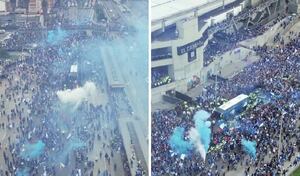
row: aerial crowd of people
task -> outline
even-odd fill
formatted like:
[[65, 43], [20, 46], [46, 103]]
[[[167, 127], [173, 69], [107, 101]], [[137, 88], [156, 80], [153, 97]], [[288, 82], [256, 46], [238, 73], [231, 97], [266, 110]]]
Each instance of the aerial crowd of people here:
[[[299, 127], [300, 123], [299, 116], [300, 109], [299, 98], [300, 89], [299, 72], [300, 64], [299, 60], [300, 54], [300, 33], [291, 32], [290, 43], [281, 42], [281, 45], [267, 46], [265, 45], [252, 48], [260, 58], [260, 60], [242, 69], [239, 73], [229, 80], [219, 80], [217, 85], [213, 84], [206, 87], [202, 93], [192, 102], [185, 102], [177, 105], [175, 108], [166, 110], [158, 110], [152, 113], [152, 142], [151, 146], [152, 156], [152, 175], [231, 175], [238, 174], [258, 176], [259, 175], [277, 175], [281, 174], [286, 175], [291, 167], [298, 166], [300, 161], [300, 131]], [[184, 155], [174, 152], [169, 141], [175, 127], [182, 127], [186, 130], [195, 126], [193, 119], [193, 115], [199, 110], [206, 110], [214, 115], [214, 109], [231, 99], [241, 94], [246, 94], [253, 98], [254, 103], [250, 103], [242, 113], [236, 115], [230, 119], [226, 119], [212, 115], [210, 119], [212, 122], [211, 144], [205, 162], [197, 151]], [[242, 139], [247, 139], [256, 142], [256, 153], [255, 157], [249, 156], [243, 149], [241, 142]], [[238, 40], [231, 41], [230, 37], [228, 43], [235, 44]], [[185, 132], [185, 140], [189, 137]], [[288, 23], [283, 23], [284, 28]], [[241, 36], [245, 33], [237, 33]], [[225, 123], [224, 127], [219, 125]], [[260, 27], [261, 30], [266, 27]]]
[[254, 38], [263, 34], [267, 31], [271, 29], [276, 24], [280, 23], [280, 26], [283, 30], [287, 28], [287, 24], [288, 24], [295, 19], [292, 17], [287, 18], [286, 19], [284, 15], [278, 17], [269, 24], [267, 25], [257, 25], [253, 27], [249, 28], [240, 29], [240, 31], [227, 33], [226, 30], [221, 30], [213, 34], [213, 39], [209, 40], [208, 44], [205, 48], [204, 55], [204, 65], [207, 66], [214, 61], [215, 57], [223, 54], [228, 51], [230, 51], [238, 47], [238, 43], [245, 40]]
[[[267, 24], [263, 25], [263, 21], [248, 27], [243, 27], [235, 31], [232, 26], [236, 23], [242, 20], [248, 19], [252, 14], [258, 11], [263, 11], [270, 2], [266, 2], [261, 4], [258, 6], [246, 9], [241, 11], [239, 15], [229, 17], [222, 21], [211, 25], [207, 28], [204, 31], [198, 42], [202, 46], [208, 40], [208, 44], [204, 47], [203, 58], [203, 64], [205, 68], [207, 66], [215, 60], [217, 56], [220, 56], [226, 52], [230, 51], [238, 47], [239, 42], [254, 38], [263, 34], [270, 29], [275, 25], [279, 23], [282, 29], [286, 29], [289, 23], [294, 20], [294, 17], [285, 18], [287, 15], [278, 15], [277, 17]], [[169, 75], [160, 70], [152, 70], [152, 87], [156, 87], [167, 84], [171, 82], [166, 79], [166, 77], [170, 77]], [[168, 58], [170, 56], [165, 54], [166, 55], [162, 55], [162, 59]], [[207, 20], [205, 17], [203, 21]], [[211, 36], [212, 34], [212, 38], [208, 38]]]
[[[117, 121], [120, 101], [125, 102], [126, 108], [130, 107], [129, 102], [124, 92], [120, 91], [113, 91], [108, 89], [106, 77], [101, 65], [101, 61], [95, 61], [88, 58], [84, 61], [80, 60], [85, 57], [80, 48], [84, 48], [84, 44], [92, 39], [83, 32], [71, 32], [58, 41], [47, 41], [47, 34], [43, 38], [44, 30], [36, 30], [36, 26], [28, 26], [14, 32], [13, 36], [3, 44], [3, 48], [8, 51], [26, 52], [26, 55], [20, 54], [13, 59], [9, 58], [1, 63], [0, 94], [1, 98], [0, 127], [1, 134], [0, 149], [0, 175], [40, 175], [44, 174], [57, 175], [97, 175], [101, 174], [110, 175], [117, 172], [126, 175], [130, 175], [130, 168], [136, 156], [127, 159]], [[97, 105], [84, 101], [74, 108], [62, 105], [56, 92], [81, 86], [87, 81], [93, 81], [102, 92], [108, 96], [109, 102]], [[70, 84], [70, 70], [70, 66], [75, 63], [85, 64], [85, 69], [78, 73], [75, 84]], [[144, 169], [138, 164], [137, 175], [145, 174]], [[29, 47], [24, 50], [24, 46], [33, 43], [39, 44], [34, 47]], [[91, 62], [98, 64], [87, 64], [87, 60]]]

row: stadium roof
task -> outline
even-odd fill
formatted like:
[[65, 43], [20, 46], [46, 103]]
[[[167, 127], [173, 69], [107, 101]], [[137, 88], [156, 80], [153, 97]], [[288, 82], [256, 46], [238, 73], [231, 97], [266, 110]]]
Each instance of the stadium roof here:
[[192, 8], [203, 5], [208, 3], [208, 1], [217, 1], [215, 0], [152, 0], [151, 8], [152, 12], [151, 14], [152, 18], [152, 21], [159, 20], [163, 18], [168, 17], [180, 12], [185, 11]]
[[[159, 29], [164, 26], [162, 24], [163, 21], [165, 26], [167, 26], [177, 22], [178, 21], [184, 19], [189, 18], [195, 15], [195, 11], [197, 8], [197, 15], [200, 16], [221, 8], [224, 4], [224, 7], [229, 6], [229, 8], [232, 8], [232, 3], [234, 7], [235, 6], [240, 4], [240, 3], [244, 1], [245, 0], [152, 0], [151, 3], [151, 31], [154, 31]], [[212, 15], [214, 14], [209, 14]]]
[[192, 9], [198, 6], [204, 5], [210, 2], [216, 1], [218, 0], [152, 0], [151, 8], [152, 12], [152, 21], [158, 20], [163, 18], [168, 17], [173, 15], [187, 10]]

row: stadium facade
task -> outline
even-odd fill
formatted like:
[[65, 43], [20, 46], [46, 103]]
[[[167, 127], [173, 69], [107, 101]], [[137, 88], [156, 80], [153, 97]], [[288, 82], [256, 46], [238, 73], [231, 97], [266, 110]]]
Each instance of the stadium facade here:
[[[153, 0], [151, 5], [152, 7], [151, 32], [151, 52], [152, 100], [152, 104], [163, 101], [167, 93], [175, 91], [185, 93], [196, 85], [203, 85], [207, 83], [209, 75], [218, 75], [221, 65], [221, 60], [215, 60], [209, 63], [204, 58], [204, 51], [214, 32], [214, 26], [224, 20], [228, 20], [230, 28], [237, 30], [242, 27], [251, 23], [254, 25], [262, 20], [264, 13], [270, 13], [266, 16], [271, 16], [272, 8], [277, 9], [281, 5], [278, 0], [269, 1], [266, 6], [269, 10], [263, 9], [261, 14], [246, 18], [242, 22], [231, 20], [242, 12], [246, 8], [250, 6], [255, 6], [268, 1], [257, 0], [196, 0], [172, 0]], [[163, 73], [163, 77], [155, 81], [155, 76], [156, 72]]]

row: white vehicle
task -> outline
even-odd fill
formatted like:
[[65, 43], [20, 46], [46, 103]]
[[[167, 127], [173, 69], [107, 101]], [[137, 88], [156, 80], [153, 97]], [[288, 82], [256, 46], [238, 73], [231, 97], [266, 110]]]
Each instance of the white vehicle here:
[[4, 34], [6, 31], [3, 29], [1, 29], [0, 32], [0, 34]]

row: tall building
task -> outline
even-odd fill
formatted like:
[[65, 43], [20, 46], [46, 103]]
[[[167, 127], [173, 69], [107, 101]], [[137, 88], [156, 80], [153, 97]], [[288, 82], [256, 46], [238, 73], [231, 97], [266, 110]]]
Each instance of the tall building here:
[[48, 2], [48, 12], [51, 12], [49, 11], [53, 8], [55, 1], [54, 0], [50, 0], [46, 1]]
[[41, 0], [29, 0], [29, 3], [28, 12], [34, 14], [43, 12], [42, 11], [42, 9]]
[[0, 12], [7, 12], [8, 10], [8, 2], [7, 2], [4, 0], [0, 0]]

